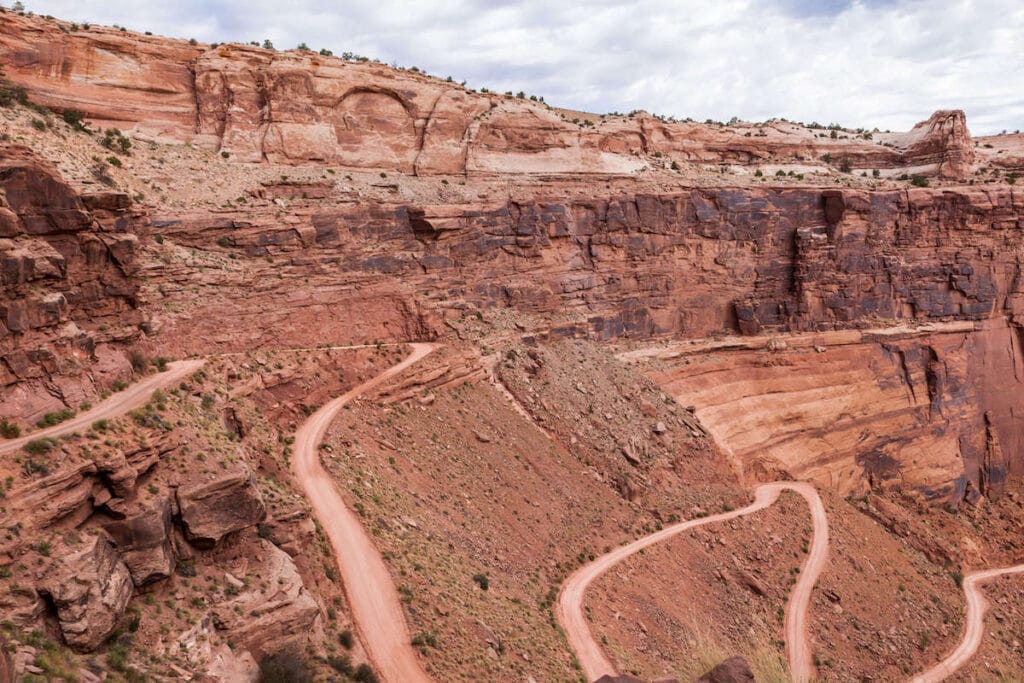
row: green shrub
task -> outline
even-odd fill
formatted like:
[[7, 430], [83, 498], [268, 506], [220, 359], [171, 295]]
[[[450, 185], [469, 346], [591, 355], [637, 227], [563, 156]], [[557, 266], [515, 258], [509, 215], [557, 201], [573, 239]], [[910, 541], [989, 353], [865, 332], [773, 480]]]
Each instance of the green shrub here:
[[119, 129], [115, 128], [104, 130], [104, 136], [101, 142], [103, 146], [113, 151], [123, 154], [129, 154], [132, 145], [130, 139], [125, 136]]
[[37, 427], [42, 428], [53, 426], [65, 421], [71, 418], [75, 415], [75, 411], [69, 408], [66, 408], [59, 411], [49, 412], [44, 415], [41, 419], [37, 421]]
[[347, 655], [335, 656], [337, 655], [332, 655], [327, 658], [329, 666], [338, 672], [346, 676], [350, 676], [353, 674], [354, 670], [352, 666], [350, 657]]
[[417, 634], [412, 638], [411, 643], [413, 646], [422, 647], [427, 647], [436, 648], [437, 644], [436, 637], [432, 632], [422, 632]]
[[339, 641], [344, 648], [348, 649], [353, 649], [355, 642], [354, 635], [350, 629], [346, 629], [341, 631], [339, 635]]
[[304, 683], [312, 679], [311, 672], [307, 663], [301, 652], [293, 646], [274, 654], [263, 658], [260, 664], [260, 683]]
[[369, 664], [363, 663], [357, 667], [355, 672], [352, 676], [353, 680], [359, 683], [379, 683], [379, 678], [370, 666]]
[[53, 449], [58, 444], [57, 440], [47, 437], [32, 439], [23, 446], [23, 450], [30, 455], [41, 455], [46, 453]]
[[20, 86], [16, 86], [7, 79], [3, 71], [2, 65], [0, 65], [0, 107], [10, 107], [16, 104], [27, 105], [29, 102], [26, 89]]
[[32, 127], [39, 131], [43, 131], [47, 128], [45, 121], [38, 119], [32, 119], [31, 123]]
[[910, 179], [911, 185], [915, 187], [928, 187], [929, 183], [928, 179], [924, 175], [914, 174]]
[[11, 439], [19, 437], [21, 432], [20, 428], [17, 424], [4, 420], [0, 420], [0, 437], [7, 439]]
[[482, 590], [487, 591], [489, 588], [489, 580], [487, 576], [483, 574], [477, 574], [473, 576], [473, 580]]
[[73, 109], [64, 109], [61, 114], [63, 120], [69, 125], [77, 129], [84, 129], [84, 115], [81, 111]]

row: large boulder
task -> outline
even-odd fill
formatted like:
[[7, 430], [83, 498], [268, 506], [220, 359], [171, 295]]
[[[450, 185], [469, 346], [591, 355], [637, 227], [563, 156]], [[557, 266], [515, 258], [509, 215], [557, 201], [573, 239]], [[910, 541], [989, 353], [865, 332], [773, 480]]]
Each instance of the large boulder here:
[[171, 509], [168, 501], [164, 499], [154, 502], [152, 506], [120, 520], [115, 520], [105, 525], [106, 530], [111, 536], [118, 552], [128, 568], [135, 586], [141, 586], [170, 576], [174, 569], [176, 561], [171, 540]]
[[213, 548], [226, 534], [257, 524], [266, 517], [266, 509], [254, 475], [248, 467], [243, 466], [236, 470], [220, 476], [213, 480], [185, 485], [178, 488], [177, 497], [181, 520], [186, 536], [190, 543], [201, 548]]
[[742, 657], [734, 656], [724, 661], [697, 679], [696, 683], [755, 683], [755, 678], [747, 663]]
[[257, 658], [278, 651], [282, 643], [308, 635], [319, 614], [318, 605], [305, 587], [293, 561], [289, 555], [267, 541], [260, 541], [256, 562], [249, 567], [248, 575], [258, 579], [247, 585], [237, 577], [227, 577], [227, 583], [237, 595], [234, 599], [216, 606], [211, 614], [215, 629], [224, 632], [225, 637], [253, 653]]
[[114, 631], [128, 604], [133, 592], [133, 585], [130, 572], [105, 533], [82, 535], [77, 542], [64, 544], [53, 551], [54, 559], [37, 584], [37, 592], [50, 600], [56, 610], [60, 629], [66, 644], [73, 649], [82, 652], [92, 651], [104, 642]]

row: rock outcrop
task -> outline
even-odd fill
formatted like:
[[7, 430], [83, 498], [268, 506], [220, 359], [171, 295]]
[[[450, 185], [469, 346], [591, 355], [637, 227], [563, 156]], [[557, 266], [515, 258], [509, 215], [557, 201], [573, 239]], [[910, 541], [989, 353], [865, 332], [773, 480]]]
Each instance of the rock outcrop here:
[[75, 650], [87, 652], [96, 648], [114, 631], [132, 596], [133, 588], [130, 572], [118, 555], [110, 541], [104, 534], [85, 534], [79, 541], [60, 548], [36, 588], [55, 608], [62, 636], [66, 644]]
[[784, 122], [734, 126], [665, 121], [640, 111], [626, 116], [567, 115], [539, 101], [471, 90], [453, 82], [357, 59], [344, 60], [300, 50], [280, 52], [236, 43], [209, 47], [100, 27], [86, 28], [54, 20], [9, 15], [0, 29], [0, 61], [7, 63], [10, 79], [29, 88], [35, 101], [48, 107], [77, 109], [102, 124], [116, 123], [141, 138], [192, 142], [222, 151], [237, 162], [319, 162], [421, 175], [506, 174], [632, 174], [647, 166], [680, 162], [754, 164], [770, 160], [825, 165], [843, 158], [856, 168], [933, 167], [941, 174], [962, 176], [971, 160], [970, 140], [961, 112], [940, 112], [908, 134], [905, 143], [885, 145], [864, 133], [832, 137]]
[[974, 145], [968, 129], [964, 112], [959, 110], [946, 110], [936, 112], [926, 121], [917, 124], [901, 141], [905, 148], [906, 164], [914, 166], [934, 166], [939, 176], [950, 178], [962, 178], [968, 175], [971, 166], [975, 159]]
[[748, 664], [742, 657], [734, 656], [722, 662], [697, 679], [696, 683], [754, 683], [755, 679]]
[[244, 465], [235, 470], [208, 481], [188, 484], [179, 487], [176, 494], [180, 518], [187, 538], [194, 546], [205, 548], [213, 547], [227, 534], [255, 525], [266, 517], [266, 509], [253, 473]]
[[289, 555], [267, 541], [261, 541], [255, 555], [250, 560], [249, 573], [259, 579], [248, 588], [235, 577], [228, 579], [238, 596], [214, 608], [212, 614], [213, 624], [225, 637], [247, 649], [258, 659], [265, 655], [279, 651], [283, 644], [308, 634], [319, 614], [319, 607], [304, 585], [295, 565]]
[[7, 399], [0, 403], [0, 418], [31, 421], [50, 411], [76, 406], [117, 380], [129, 377], [132, 371], [123, 345], [138, 336], [144, 318], [136, 303], [135, 214], [125, 203], [110, 206], [107, 195], [82, 196], [65, 183], [55, 171], [25, 147], [0, 146], [0, 389]]
[[145, 508], [123, 519], [110, 522], [104, 526], [112, 539], [118, 552], [128, 568], [135, 586], [141, 586], [170, 576], [175, 566], [175, 558], [172, 541], [172, 524], [171, 507], [168, 500], [155, 500], [151, 507]]

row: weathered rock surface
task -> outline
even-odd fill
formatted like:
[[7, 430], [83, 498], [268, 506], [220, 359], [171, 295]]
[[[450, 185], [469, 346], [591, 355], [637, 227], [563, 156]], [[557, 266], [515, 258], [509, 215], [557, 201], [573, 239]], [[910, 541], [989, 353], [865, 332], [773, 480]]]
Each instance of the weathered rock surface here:
[[225, 636], [250, 651], [256, 658], [279, 651], [283, 643], [307, 634], [320, 613], [317, 603], [306, 589], [294, 564], [288, 554], [266, 541], [261, 541], [256, 557], [251, 558], [248, 573], [257, 578], [250, 588], [239, 588], [242, 592], [235, 598], [215, 607], [212, 612], [213, 624], [217, 630], [225, 632]]
[[735, 656], [723, 661], [698, 679], [695, 683], [754, 683], [755, 679], [747, 663], [742, 657]]
[[15, 674], [14, 663], [10, 653], [8, 641], [0, 634], [0, 683], [15, 683]]
[[174, 569], [175, 563], [171, 532], [171, 509], [169, 501], [162, 499], [153, 502], [151, 506], [143, 509], [121, 520], [117, 520], [106, 524], [105, 528], [111, 537], [119, 554], [131, 573], [132, 579], [136, 586], [141, 586], [170, 576]]
[[179, 487], [176, 494], [182, 524], [189, 542], [198, 547], [210, 548], [228, 534], [256, 524], [266, 517], [266, 509], [254, 475], [244, 464], [236, 470], [207, 481], [192, 483]]
[[132, 596], [133, 588], [130, 572], [118, 555], [109, 539], [103, 533], [94, 535], [83, 535], [77, 544], [70, 544], [54, 552], [54, 558], [37, 584], [37, 591], [51, 601], [56, 610], [59, 624], [64, 641], [75, 650], [86, 652], [95, 649], [114, 631]]
[[125, 204], [111, 204], [108, 197], [84, 197], [75, 192], [52, 169], [25, 147], [0, 146], [0, 234], [0, 296], [0, 389], [8, 400], [0, 401], [0, 418], [33, 421], [48, 411], [74, 406], [132, 372], [122, 345], [138, 335], [143, 316], [136, 303], [135, 215]]
[[110, 508], [130, 497], [134, 490], [137, 478], [151, 468], [159, 458], [174, 449], [177, 443], [167, 434], [150, 438], [126, 451], [110, 448], [99, 449], [93, 459], [83, 459], [76, 462], [64, 460], [56, 471], [18, 487], [9, 493], [8, 512], [20, 519], [26, 528], [45, 528], [60, 523], [66, 526], [75, 526], [86, 520], [100, 507]]
[[623, 116], [568, 117], [540, 102], [493, 94], [478, 94], [452, 82], [371, 62], [349, 61], [302, 51], [277, 52], [234, 43], [213, 48], [99, 27], [73, 30], [70, 24], [38, 18], [8, 15], [0, 29], [0, 57], [13, 81], [29, 88], [35, 100], [49, 107], [79, 109], [94, 119], [133, 128], [136, 136], [201, 144], [222, 150], [238, 161], [306, 162], [312, 161], [417, 174], [568, 173], [630, 174], [653, 162], [758, 163], [771, 159], [823, 165], [843, 158], [858, 168], [924, 167], [939, 174], [962, 176], [972, 160], [970, 141], [962, 112], [940, 112], [888, 146], [868, 135], [832, 137], [780, 122], [741, 127], [663, 121], [644, 112]]
[[748, 473], [767, 479], [777, 476], [776, 467], [844, 494], [861, 493], [870, 488], [915, 487], [933, 498], [954, 502], [1001, 494], [1007, 474], [1019, 472], [1023, 464], [1009, 455], [1003, 444], [1020, 445], [1024, 427], [1014, 410], [1014, 395], [1021, 390], [1022, 380], [1014, 370], [1022, 361], [1018, 329], [994, 320], [988, 325], [953, 323], [931, 329], [891, 329], [880, 333], [840, 332], [806, 334], [789, 340], [786, 348], [770, 347], [771, 338], [759, 337], [760, 345], [695, 349], [652, 376], [684, 405], [695, 407], [695, 414], [720, 444], [726, 444]]

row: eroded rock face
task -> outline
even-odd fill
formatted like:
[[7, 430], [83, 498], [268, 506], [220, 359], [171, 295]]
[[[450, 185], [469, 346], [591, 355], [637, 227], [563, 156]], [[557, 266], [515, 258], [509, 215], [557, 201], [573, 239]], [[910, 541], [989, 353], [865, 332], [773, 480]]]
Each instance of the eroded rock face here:
[[132, 372], [122, 346], [137, 336], [144, 315], [137, 309], [134, 216], [124, 195], [83, 197], [70, 188], [51, 167], [23, 147], [0, 147], [0, 263], [0, 389], [6, 397], [0, 404], [0, 417], [32, 422], [46, 412], [74, 406]]
[[176, 494], [183, 528], [189, 542], [198, 547], [208, 548], [214, 546], [227, 534], [257, 524], [266, 517], [266, 509], [254, 475], [244, 464], [238, 469], [209, 481], [188, 484], [179, 487]]
[[928, 171], [961, 178], [972, 159], [969, 135], [961, 112], [940, 112], [910, 132], [899, 147], [886, 146], [862, 136], [840, 140], [809, 135], [795, 136], [770, 124], [745, 132], [728, 126], [666, 122], [641, 111], [628, 116], [595, 117], [586, 125], [564, 118], [541, 102], [470, 91], [458, 84], [374, 63], [353, 62], [302, 51], [279, 52], [235, 44], [212, 48], [102, 28], [71, 31], [53, 21], [9, 15], [0, 29], [0, 56], [12, 80], [29, 88], [35, 101], [48, 106], [79, 109], [92, 118], [134, 128], [133, 134], [144, 138], [193, 142], [223, 151], [236, 161], [317, 162], [418, 174], [561, 173], [630, 174], [644, 167], [648, 153], [670, 161], [749, 164], [777, 157], [826, 164], [828, 158], [849, 160], [856, 168], [928, 167]]
[[266, 541], [261, 541], [249, 572], [260, 579], [247, 587], [241, 587], [237, 597], [214, 608], [212, 615], [214, 628], [225, 632], [225, 636], [251, 652], [257, 658], [279, 651], [282, 644], [307, 635], [319, 614], [318, 605], [305, 587], [295, 565], [288, 554]]
[[155, 500], [150, 507], [142, 509], [124, 519], [108, 523], [104, 527], [110, 535], [119, 554], [130, 571], [135, 586], [141, 586], [170, 576], [174, 569], [175, 563], [171, 532], [172, 517], [169, 500]]
[[742, 657], [735, 656], [723, 661], [698, 679], [696, 683], [754, 683], [755, 679], [748, 664]]
[[134, 591], [130, 572], [106, 536], [101, 533], [94, 535], [84, 535], [78, 544], [69, 545], [54, 552], [54, 559], [37, 585], [37, 591], [51, 601], [55, 608], [62, 635], [67, 645], [78, 651], [87, 652], [93, 650], [105, 641], [115, 629]]
[[935, 165], [939, 176], [949, 178], [962, 178], [966, 176], [975, 158], [974, 146], [968, 129], [964, 112], [959, 110], [946, 110], [936, 112], [926, 121], [917, 124], [907, 135], [905, 155], [908, 165]]

